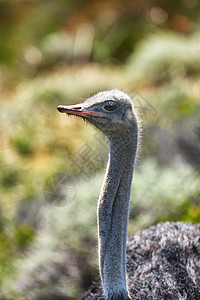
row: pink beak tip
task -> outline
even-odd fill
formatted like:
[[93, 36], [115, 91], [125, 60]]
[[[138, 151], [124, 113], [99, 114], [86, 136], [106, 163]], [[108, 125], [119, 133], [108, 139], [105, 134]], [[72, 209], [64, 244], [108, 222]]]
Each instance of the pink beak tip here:
[[66, 112], [65, 111], [64, 107], [62, 106], [64, 105], [59, 105], [57, 108], [58, 111], [62, 113]]

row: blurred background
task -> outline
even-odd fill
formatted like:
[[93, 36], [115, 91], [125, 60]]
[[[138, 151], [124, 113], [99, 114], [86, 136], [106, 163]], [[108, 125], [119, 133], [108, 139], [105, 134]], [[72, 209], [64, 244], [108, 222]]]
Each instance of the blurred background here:
[[0, 177], [0, 300], [23, 300], [78, 299], [98, 275], [96, 212], [97, 201], [104, 174], [108, 152], [108, 144], [104, 137], [80, 119], [59, 114], [55, 108], [60, 104], [75, 104], [97, 91], [113, 88], [122, 89], [132, 96], [140, 116], [142, 127], [140, 149], [135, 170], [130, 212], [129, 235], [158, 222], [171, 221], [199, 222], [200, 218], [200, 4], [198, 0], [156, 1], [114, 0], [39, 0], [0, 0]]

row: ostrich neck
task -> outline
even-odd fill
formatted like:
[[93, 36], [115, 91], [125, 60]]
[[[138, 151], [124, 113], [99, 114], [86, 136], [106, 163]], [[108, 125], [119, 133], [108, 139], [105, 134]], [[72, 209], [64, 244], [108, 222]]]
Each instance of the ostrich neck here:
[[131, 132], [121, 135], [109, 138], [110, 146], [110, 151], [108, 164], [104, 182], [98, 204], [98, 221], [99, 247], [100, 271], [105, 297], [107, 299], [114, 299], [123, 295], [124, 299], [128, 299], [128, 294], [126, 284], [126, 251], [127, 235], [129, 211], [129, 204], [133, 172], [135, 159], [137, 148], [137, 131], [132, 128]]

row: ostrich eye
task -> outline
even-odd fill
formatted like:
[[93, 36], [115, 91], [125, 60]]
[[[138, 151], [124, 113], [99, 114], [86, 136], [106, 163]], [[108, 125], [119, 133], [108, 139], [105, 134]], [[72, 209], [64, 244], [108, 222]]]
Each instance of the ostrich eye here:
[[103, 107], [104, 110], [110, 112], [115, 111], [117, 107], [116, 103], [114, 102], [107, 102]]

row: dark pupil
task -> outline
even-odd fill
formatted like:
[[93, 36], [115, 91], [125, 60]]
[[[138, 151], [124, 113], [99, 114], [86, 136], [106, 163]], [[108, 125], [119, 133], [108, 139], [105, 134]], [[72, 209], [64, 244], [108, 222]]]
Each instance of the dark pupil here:
[[116, 104], [114, 103], [109, 103], [105, 105], [104, 108], [105, 110], [110, 111], [114, 111], [116, 108]]

